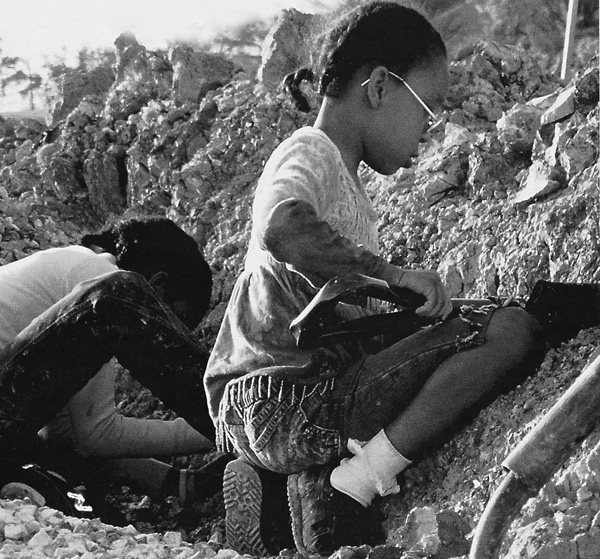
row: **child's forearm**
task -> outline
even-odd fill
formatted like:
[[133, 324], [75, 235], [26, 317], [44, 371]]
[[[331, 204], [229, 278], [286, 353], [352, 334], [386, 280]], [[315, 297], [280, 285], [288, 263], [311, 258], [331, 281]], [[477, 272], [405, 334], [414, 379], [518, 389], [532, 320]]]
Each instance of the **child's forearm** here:
[[149, 456], [196, 453], [211, 447], [212, 443], [181, 418], [171, 421], [165, 421], [154, 419], [140, 419], [121, 416], [115, 406], [116, 360], [112, 358], [69, 402], [67, 407], [71, 422], [72, 436], [78, 451], [85, 456]]
[[186, 421], [181, 418], [170, 421], [155, 419], [141, 419], [122, 416], [116, 409], [112, 415], [99, 418], [83, 436], [76, 429], [75, 434], [75, 441], [78, 451], [85, 456], [116, 457], [139, 457], [185, 455], [204, 452], [213, 446], [209, 440], [190, 426]]
[[397, 274], [399, 270], [384, 259], [361, 246], [355, 244], [335, 231], [324, 221], [319, 219], [311, 204], [298, 200], [287, 200], [277, 205], [268, 216], [261, 236], [262, 246], [272, 254], [278, 261], [286, 263], [303, 275], [313, 278], [319, 278], [324, 281], [337, 276], [355, 272], [384, 279]]

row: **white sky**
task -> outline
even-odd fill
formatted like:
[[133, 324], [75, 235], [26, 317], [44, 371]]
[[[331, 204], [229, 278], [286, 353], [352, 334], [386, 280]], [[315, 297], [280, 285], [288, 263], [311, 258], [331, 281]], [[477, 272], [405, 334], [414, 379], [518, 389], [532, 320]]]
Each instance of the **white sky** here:
[[30, 62], [32, 69], [64, 53], [68, 56], [72, 56], [85, 46], [89, 48], [113, 48], [114, 39], [125, 30], [132, 31], [140, 43], [151, 49], [165, 47], [168, 40], [209, 36], [220, 29], [277, 14], [282, 9], [292, 7], [304, 12], [314, 12], [316, 5], [321, 4], [332, 8], [340, 4], [341, 0], [244, 0], [0, 0], [0, 56], [17, 56]]

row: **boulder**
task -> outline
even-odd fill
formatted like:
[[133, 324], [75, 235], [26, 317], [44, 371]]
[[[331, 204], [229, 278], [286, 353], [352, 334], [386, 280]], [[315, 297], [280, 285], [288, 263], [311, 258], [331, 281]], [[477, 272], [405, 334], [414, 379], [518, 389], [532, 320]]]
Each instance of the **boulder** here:
[[575, 87], [570, 87], [570, 88], [563, 90], [557, 97], [554, 102], [541, 116], [541, 125], [551, 124], [564, 119], [572, 114], [575, 110], [574, 104], [575, 92]]
[[63, 153], [56, 153], [50, 160], [48, 166], [42, 170], [42, 179], [46, 187], [53, 191], [56, 196], [59, 200], [65, 201], [85, 194], [85, 188], [81, 174], [78, 168], [78, 162], [72, 158], [69, 154]]
[[581, 559], [577, 552], [577, 547], [567, 540], [558, 537], [558, 530], [556, 522], [550, 519], [542, 518], [531, 524], [519, 529], [505, 559]]
[[172, 66], [161, 52], [149, 52], [144, 46], [139, 44], [132, 33], [124, 33], [115, 40], [116, 51], [115, 80], [107, 95], [104, 111], [104, 115], [115, 120], [125, 120], [132, 114], [136, 113], [149, 102], [153, 99], [162, 98], [167, 98], [171, 92], [173, 72]]
[[262, 54], [262, 61], [258, 71], [258, 80], [265, 85], [274, 88], [279, 87], [284, 77], [289, 73], [309, 64], [308, 49], [311, 43], [309, 40], [311, 28], [315, 16], [302, 13], [292, 8], [282, 12], [263, 43]]
[[542, 115], [540, 109], [531, 105], [517, 103], [499, 119], [496, 124], [498, 131], [499, 140], [504, 144], [505, 153], [515, 153], [527, 156], [531, 154], [536, 133], [540, 125]]
[[169, 51], [169, 59], [173, 69], [173, 95], [175, 100], [181, 103], [192, 102], [197, 103], [205, 96], [207, 92], [227, 84], [232, 78], [234, 74], [234, 66], [233, 62], [220, 56], [196, 51], [192, 48], [187, 46], [176, 46]]
[[543, 161], [535, 161], [530, 167], [525, 179], [522, 183], [522, 189], [513, 199], [514, 203], [520, 205], [529, 203], [533, 201], [544, 197], [565, 186], [566, 186], [565, 175], [563, 168], [549, 165]]
[[412, 509], [406, 519], [404, 527], [400, 531], [399, 545], [411, 555], [433, 557], [437, 559], [446, 559], [469, 553], [469, 544], [465, 536], [470, 532], [470, 526], [456, 513], [450, 510], [444, 509], [437, 512], [431, 507], [420, 507]]
[[83, 167], [83, 176], [89, 196], [92, 207], [101, 218], [105, 219], [112, 215], [120, 214], [126, 208], [126, 190], [127, 178], [124, 161], [124, 151], [111, 145], [108, 149], [100, 151], [95, 149], [89, 151]]
[[105, 96], [108, 91], [114, 82], [115, 76], [113, 69], [105, 66], [101, 66], [88, 70], [77, 70], [63, 74], [58, 81], [58, 90], [57, 99], [52, 107], [50, 119], [50, 125], [55, 126], [62, 120], [88, 95]]

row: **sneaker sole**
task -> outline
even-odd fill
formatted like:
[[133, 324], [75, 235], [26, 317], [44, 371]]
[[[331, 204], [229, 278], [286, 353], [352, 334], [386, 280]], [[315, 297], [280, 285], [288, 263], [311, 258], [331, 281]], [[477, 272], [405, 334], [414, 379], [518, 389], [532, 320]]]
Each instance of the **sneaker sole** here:
[[227, 545], [241, 554], [250, 554], [256, 556], [267, 556], [268, 552], [261, 537], [261, 522], [262, 484], [258, 472], [247, 462], [242, 459], [237, 459], [226, 465], [223, 477], [223, 493], [225, 509], [225, 528]]

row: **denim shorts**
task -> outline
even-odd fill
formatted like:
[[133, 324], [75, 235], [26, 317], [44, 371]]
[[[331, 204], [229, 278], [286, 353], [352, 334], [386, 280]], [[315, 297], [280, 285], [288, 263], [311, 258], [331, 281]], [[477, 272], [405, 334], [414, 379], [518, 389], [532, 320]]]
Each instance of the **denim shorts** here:
[[414, 398], [439, 365], [455, 353], [482, 345], [485, 341], [488, 323], [497, 305], [463, 308], [460, 316], [425, 328], [376, 353], [365, 355], [330, 378], [309, 382], [297, 379], [287, 380], [260, 370], [229, 382], [221, 403], [217, 439], [223, 450], [234, 450], [259, 467], [286, 474], [302, 471], [312, 466], [326, 464], [346, 455], [348, 438], [367, 441], [400, 414]]

